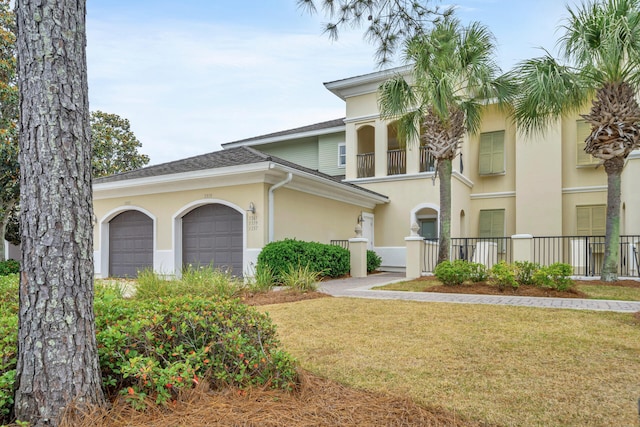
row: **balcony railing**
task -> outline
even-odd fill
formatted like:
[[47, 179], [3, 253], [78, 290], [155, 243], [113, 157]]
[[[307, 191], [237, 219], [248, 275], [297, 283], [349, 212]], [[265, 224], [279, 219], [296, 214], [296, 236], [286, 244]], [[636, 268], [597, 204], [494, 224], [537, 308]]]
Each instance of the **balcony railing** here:
[[420, 172], [431, 172], [435, 171], [435, 158], [430, 154], [425, 146], [420, 146]]
[[[533, 247], [532, 262], [545, 266], [558, 262], [572, 265], [574, 275], [583, 276], [600, 276], [604, 254], [604, 236], [552, 236], [550, 237], [533, 237]], [[451, 238], [450, 260], [460, 259], [481, 263], [489, 267], [502, 260], [509, 263], [513, 262], [511, 238], [507, 237], [499, 238]], [[622, 277], [640, 277], [640, 235], [625, 235], [620, 237], [618, 274]], [[438, 252], [438, 240], [426, 239], [422, 268], [424, 272], [432, 272], [437, 262]]]
[[362, 154], [357, 154], [357, 177], [360, 178], [371, 177], [375, 176], [375, 153], [366, 153]]
[[387, 174], [390, 175], [406, 174], [406, 150], [402, 149], [396, 149], [392, 150], [387, 150]]

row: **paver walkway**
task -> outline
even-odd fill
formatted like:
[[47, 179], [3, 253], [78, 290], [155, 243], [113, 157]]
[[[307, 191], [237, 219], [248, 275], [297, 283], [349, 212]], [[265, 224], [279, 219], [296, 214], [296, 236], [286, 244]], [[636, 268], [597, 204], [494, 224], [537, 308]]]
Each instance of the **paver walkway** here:
[[338, 297], [350, 297], [378, 299], [405, 300], [431, 302], [504, 305], [549, 308], [576, 309], [623, 312], [640, 312], [640, 302], [567, 298], [544, 298], [538, 297], [455, 294], [428, 292], [413, 292], [372, 290], [373, 287], [406, 280], [403, 273], [379, 273], [363, 278], [349, 278], [332, 280], [321, 283], [319, 291]]

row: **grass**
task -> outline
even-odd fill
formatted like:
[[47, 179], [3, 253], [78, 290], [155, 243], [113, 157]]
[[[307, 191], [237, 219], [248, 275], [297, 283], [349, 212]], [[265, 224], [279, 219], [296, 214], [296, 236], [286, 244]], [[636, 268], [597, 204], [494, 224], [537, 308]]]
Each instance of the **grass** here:
[[640, 326], [630, 314], [475, 305], [460, 305], [398, 301], [377, 301], [342, 298], [326, 298], [298, 303], [269, 306], [267, 310], [277, 325], [284, 347], [300, 361], [303, 368], [354, 387], [408, 396], [423, 405], [442, 408], [478, 421], [506, 426], [589, 426], [634, 425], [637, 421], [637, 400], [640, 394], [637, 378], [640, 367]]
[[[577, 289], [587, 294], [590, 299], [620, 300], [623, 301], [640, 301], [640, 287], [636, 288], [608, 285], [598, 285], [584, 284], [585, 282], [581, 282], [576, 285]], [[372, 288], [376, 290], [403, 291], [422, 292], [429, 287], [440, 286], [440, 282], [436, 280], [410, 280]]]
[[589, 285], [584, 285], [582, 284], [577, 286], [577, 289], [589, 295], [589, 298], [594, 299], [616, 300], [627, 301], [640, 301], [640, 288], [619, 287], [613, 286]]

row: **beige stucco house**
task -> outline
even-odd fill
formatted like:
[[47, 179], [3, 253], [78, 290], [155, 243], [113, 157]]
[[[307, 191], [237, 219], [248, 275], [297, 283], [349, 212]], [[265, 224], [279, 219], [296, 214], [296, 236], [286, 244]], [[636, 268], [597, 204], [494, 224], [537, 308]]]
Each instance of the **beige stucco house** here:
[[[249, 274], [262, 247], [270, 241], [291, 238], [328, 242], [353, 238], [355, 225], [360, 223], [369, 246], [382, 257], [384, 269], [403, 269], [406, 264], [406, 239], [414, 223], [428, 246], [438, 233], [439, 197], [433, 162], [418, 143], [399, 145], [393, 125], [379, 117], [376, 91], [380, 83], [395, 73], [408, 73], [407, 67], [325, 83], [326, 88], [343, 100], [347, 117], [225, 144], [220, 151], [96, 180], [94, 187], [96, 275], [130, 275], [141, 267], [151, 267], [160, 272], [174, 273], [187, 263], [226, 265]], [[479, 134], [466, 136], [459, 157], [454, 163], [452, 186], [452, 237], [467, 238], [451, 255], [473, 258], [484, 241], [512, 236], [564, 236], [561, 260], [585, 267], [582, 259], [588, 255], [591, 263], [597, 262], [599, 241], [578, 239], [604, 235], [606, 200], [606, 173], [582, 149], [587, 128], [578, 116], [561, 118], [543, 133], [530, 136], [521, 135], [505, 114], [488, 102]], [[621, 234], [626, 236], [621, 248], [627, 275], [638, 275], [638, 250], [640, 239], [640, 192], [633, 188], [640, 177], [640, 151], [630, 155], [623, 173]], [[492, 248], [502, 259], [509, 259], [509, 244], [498, 239]], [[425, 260], [423, 270], [429, 270], [429, 260]]]

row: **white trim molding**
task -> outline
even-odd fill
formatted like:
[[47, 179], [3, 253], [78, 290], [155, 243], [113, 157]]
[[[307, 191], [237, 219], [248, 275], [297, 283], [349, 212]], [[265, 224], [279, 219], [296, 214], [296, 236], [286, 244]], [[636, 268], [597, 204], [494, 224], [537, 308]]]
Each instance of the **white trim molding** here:
[[474, 199], [484, 199], [503, 198], [507, 198], [516, 197], [516, 192], [514, 191], [505, 191], [507, 192], [503, 192], [483, 193], [471, 194], [470, 198], [473, 200]]
[[563, 194], [574, 194], [581, 193], [602, 192], [606, 192], [607, 188], [606, 184], [601, 186], [591, 186], [579, 187], [563, 188], [562, 191]]

